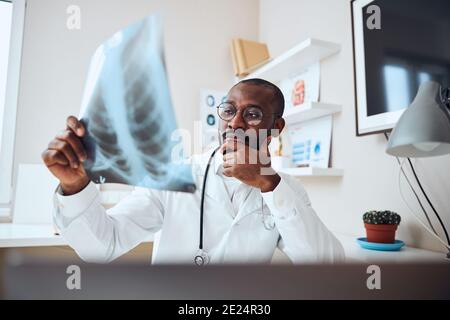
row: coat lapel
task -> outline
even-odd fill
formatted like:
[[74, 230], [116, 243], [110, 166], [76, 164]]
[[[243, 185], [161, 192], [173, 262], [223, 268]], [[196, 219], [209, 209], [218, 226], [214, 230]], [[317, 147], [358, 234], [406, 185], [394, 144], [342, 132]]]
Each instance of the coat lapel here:
[[233, 219], [234, 216], [232, 203], [225, 186], [222, 178], [213, 171], [213, 167], [210, 168], [211, 172], [208, 174], [208, 178], [206, 184], [206, 190], [205, 192], [207, 197], [210, 198], [220, 206], [216, 210], [225, 210], [229, 216]]
[[[240, 207], [236, 217], [234, 217], [234, 210], [223, 180], [216, 172], [216, 167], [213, 160], [210, 166], [206, 183], [205, 194], [205, 206], [209, 199], [213, 201], [211, 206], [207, 206], [216, 210], [224, 210], [231, 219], [236, 223], [250, 214], [261, 212], [261, 206], [264, 205], [264, 209], [266, 212], [269, 210], [263, 201], [260, 191], [258, 188], [251, 187]], [[196, 170], [195, 174], [197, 179], [197, 183], [200, 193], [201, 194], [206, 167], [210, 156], [211, 156], [212, 151], [203, 154], [200, 158], [200, 163], [196, 164]], [[206, 207], [205, 211], [209, 209]]]
[[[231, 219], [234, 217], [232, 204], [227, 191], [224, 183], [220, 176], [216, 172], [216, 168], [213, 159], [209, 168], [206, 184], [205, 191], [205, 207], [207, 202], [212, 200], [212, 206], [213, 210], [224, 210]], [[196, 174], [197, 178], [197, 184], [199, 187], [200, 194], [201, 194], [203, 185], [203, 181], [207, 164], [212, 152], [207, 152], [201, 156], [201, 163], [197, 165], [197, 170]]]
[[[250, 187], [250, 191], [241, 205], [239, 209], [239, 211], [235, 219], [235, 223], [237, 223], [244, 218], [251, 214], [258, 213], [262, 212], [261, 211], [262, 205], [264, 205], [260, 191], [258, 188]], [[264, 208], [265, 211], [268, 208]]]

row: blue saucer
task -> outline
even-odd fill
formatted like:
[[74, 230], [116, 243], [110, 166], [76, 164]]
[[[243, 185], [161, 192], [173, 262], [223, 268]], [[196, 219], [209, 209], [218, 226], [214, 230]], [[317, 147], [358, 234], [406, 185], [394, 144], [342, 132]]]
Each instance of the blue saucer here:
[[371, 250], [386, 251], [397, 251], [401, 249], [405, 244], [403, 241], [399, 240], [395, 240], [395, 242], [393, 243], [381, 243], [369, 242], [368, 243], [367, 238], [363, 237], [357, 239], [358, 244], [363, 248]]

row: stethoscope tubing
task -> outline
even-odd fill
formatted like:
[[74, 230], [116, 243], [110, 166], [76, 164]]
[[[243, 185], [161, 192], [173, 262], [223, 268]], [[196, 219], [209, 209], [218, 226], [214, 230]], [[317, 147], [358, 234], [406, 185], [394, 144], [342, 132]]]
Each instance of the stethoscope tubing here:
[[213, 158], [214, 158], [215, 154], [220, 148], [221, 147], [217, 147], [212, 153], [209, 159], [206, 167], [204, 176], [203, 181], [200, 209], [200, 228], [199, 249], [203, 251], [203, 224], [204, 210], [205, 194], [207, 178], [210, 166]]

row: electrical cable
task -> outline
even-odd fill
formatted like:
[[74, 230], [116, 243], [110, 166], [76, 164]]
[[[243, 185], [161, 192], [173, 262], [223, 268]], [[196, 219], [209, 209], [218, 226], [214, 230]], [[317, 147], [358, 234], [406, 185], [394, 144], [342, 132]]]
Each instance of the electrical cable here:
[[398, 185], [401, 197], [403, 201], [408, 208], [419, 223], [434, 237], [442, 244], [443, 244], [446, 249], [450, 251], [450, 246], [443, 241], [438, 235], [428, 228], [415, 212], [410, 206], [406, 200], [402, 190], [401, 183], [401, 174], [403, 170], [403, 164], [405, 160], [404, 160], [400, 163], [400, 167], [398, 177]]
[[412, 171], [419, 186], [428, 203], [432, 209], [438, 220], [445, 234], [447, 241], [447, 242], [450, 247], [450, 240], [448, 232], [441, 218], [433, 205], [421, 184], [419, 180], [413, 165], [410, 159], [411, 158], [407, 158], [412, 170]]
[[[406, 173], [401, 165], [401, 163], [398, 157], [395, 157], [407, 182], [414, 195], [422, 210], [425, 216], [430, 227], [433, 231], [435, 235], [439, 235], [438, 234], [433, 225], [418, 195], [413, 186]], [[383, 133], [387, 141], [389, 138], [387, 134], [388, 133]]]

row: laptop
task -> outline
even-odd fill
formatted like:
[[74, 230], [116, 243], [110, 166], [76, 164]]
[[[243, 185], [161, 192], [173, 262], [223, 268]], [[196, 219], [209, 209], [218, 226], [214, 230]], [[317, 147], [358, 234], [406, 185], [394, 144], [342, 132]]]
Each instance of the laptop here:
[[230, 265], [198, 267], [193, 265], [173, 265], [121, 264], [100, 265], [90, 264], [67, 265], [62, 263], [18, 262], [13, 263], [5, 263], [1, 272], [2, 298], [11, 299], [170, 299], [183, 300], [210, 299], [232, 300], [327, 299], [450, 299], [450, 262], [438, 264], [384, 264], [373, 266], [358, 264], [328, 265]]

